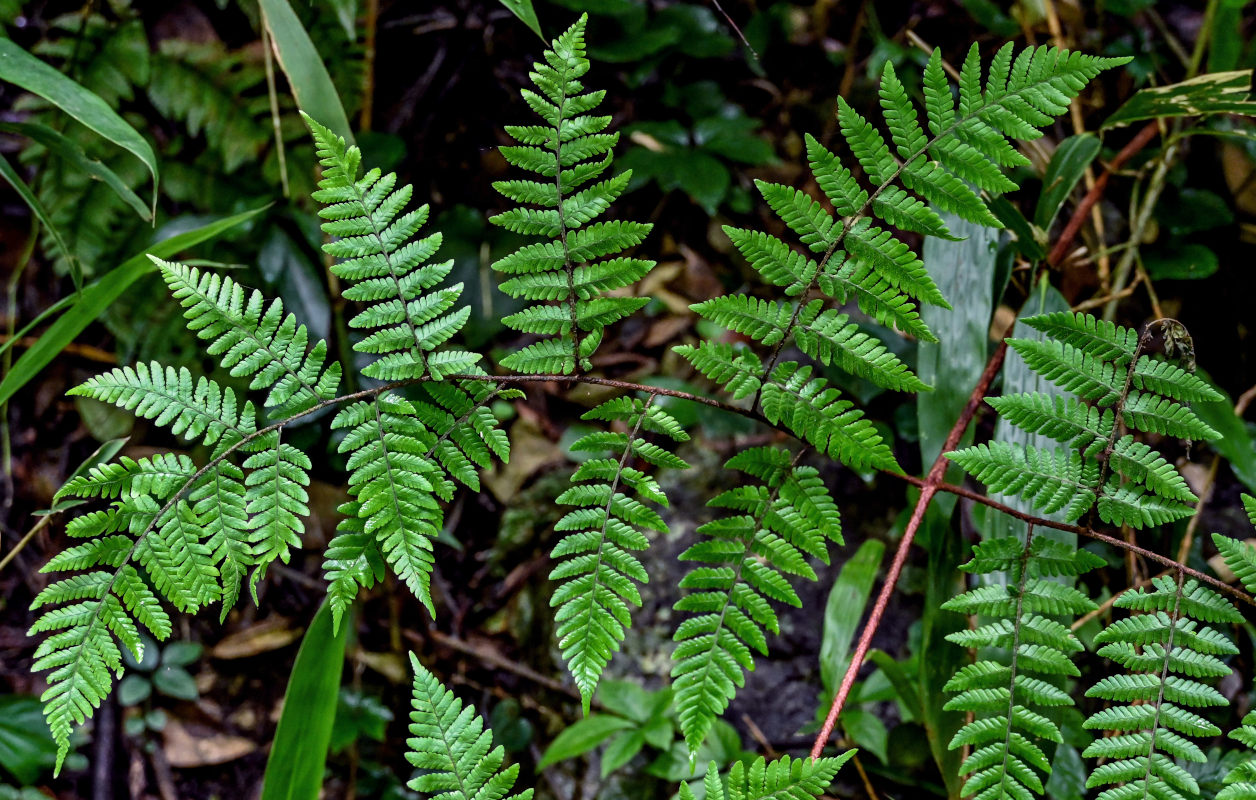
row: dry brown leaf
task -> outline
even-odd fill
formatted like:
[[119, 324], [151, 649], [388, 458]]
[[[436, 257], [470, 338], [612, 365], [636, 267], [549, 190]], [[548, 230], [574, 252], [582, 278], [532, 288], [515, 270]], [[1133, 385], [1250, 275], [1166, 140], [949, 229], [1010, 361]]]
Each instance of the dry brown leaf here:
[[163, 731], [164, 753], [171, 766], [179, 768], [187, 768], [217, 765], [229, 762], [254, 752], [258, 745], [250, 739], [211, 730], [199, 725], [186, 727], [175, 719], [169, 719]]
[[290, 621], [283, 617], [276, 616], [262, 620], [239, 632], [230, 635], [221, 640], [210, 652], [210, 657], [218, 659], [236, 659], [250, 657], [282, 648], [292, 643], [301, 637], [302, 629], [291, 627]]

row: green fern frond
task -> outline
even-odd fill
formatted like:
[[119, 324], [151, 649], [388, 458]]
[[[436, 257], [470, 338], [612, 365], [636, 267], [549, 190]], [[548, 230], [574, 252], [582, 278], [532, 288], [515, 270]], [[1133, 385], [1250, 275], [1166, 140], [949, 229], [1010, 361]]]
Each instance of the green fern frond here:
[[511, 276], [502, 287], [511, 295], [533, 303], [502, 321], [521, 333], [549, 337], [505, 357], [502, 366], [524, 373], [572, 373], [592, 369], [591, 357], [608, 326], [642, 308], [649, 298], [598, 295], [603, 291], [627, 287], [653, 268], [655, 262], [615, 256], [640, 244], [653, 226], [629, 221], [593, 221], [604, 214], [627, 187], [632, 171], [592, 183], [610, 168], [618, 133], [605, 133], [612, 117], [589, 114], [604, 98], [604, 91], [585, 92], [581, 79], [590, 69], [584, 38], [588, 15], [584, 15], [553, 42], [529, 75], [540, 93], [524, 89], [523, 96], [545, 125], [507, 126], [506, 131], [519, 145], [499, 148], [504, 158], [514, 166], [540, 175], [545, 181], [521, 180], [498, 181], [493, 185], [506, 198], [522, 205], [491, 217], [490, 221], [518, 234], [552, 240], [523, 247], [493, 264], [493, 269]]
[[782, 424], [799, 437], [830, 457], [856, 469], [876, 468], [897, 472], [901, 470], [888, 446], [870, 421], [848, 401], [840, 399], [841, 393], [822, 378], [811, 378], [812, 367], [784, 361], [774, 369], [769, 380], [761, 386], [761, 400], [764, 416], [774, 424]]
[[[954, 238], [932, 206], [977, 224], [1001, 227], [980, 193], [995, 195], [1018, 188], [1001, 168], [1028, 163], [1008, 139], [1035, 139], [1097, 73], [1129, 60], [1100, 58], [1049, 48], [1027, 48], [1013, 61], [1010, 44], [992, 62], [984, 91], [976, 47], [969, 53], [960, 82], [958, 111], [937, 52], [931, 59], [925, 75], [925, 109], [930, 132], [921, 127], [917, 110], [891, 64], [885, 67], [879, 93], [890, 140], [871, 122], [838, 97], [838, 124], [845, 142], [873, 189], [866, 189], [847, 166], [812, 136], [806, 136], [807, 163], [835, 213], [803, 192], [777, 184], [755, 181], [767, 204], [818, 260], [796, 251], [777, 236], [726, 226], [729, 239], [764, 280], [792, 297], [820, 296], [801, 306], [761, 300], [742, 294], [697, 304], [691, 308], [706, 319], [750, 337], [771, 352], [758, 376], [747, 374], [748, 357], [734, 364], [727, 351], [683, 345], [677, 351], [714, 381], [735, 380], [727, 389], [739, 398], [756, 393], [768, 418], [785, 414], [782, 396], [793, 391], [770, 379], [782, 349], [792, 344], [825, 365], [832, 364], [891, 389], [916, 392], [927, 388], [880, 343], [863, 332], [833, 305], [855, 300], [861, 310], [878, 322], [927, 341], [936, 341], [916, 309], [921, 303], [950, 307], [920, 259], [906, 243], [877, 222], [926, 235]], [[815, 406], [798, 420], [831, 430]], [[856, 456], [839, 445], [847, 461], [884, 461], [880, 457]], [[812, 444], [827, 452], [828, 440], [822, 432]]]
[[817, 578], [808, 557], [828, 563], [827, 542], [842, 543], [839, 512], [814, 468], [794, 466], [789, 452], [773, 448], [750, 448], [729, 459], [725, 468], [741, 470], [757, 480], [719, 494], [707, 505], [731, 510], [737, 515], [718, 518], [697, 529], [705, 538], [682, 553], [681, 560], [702, 562], [681, 580], [681, 588], [694, 590], [677, 602], [674, 609], [690, 613], [676, 629], [672, 673], [678, 719], [692, 757], [755, 663], [751, 652], [767, 653], [766, 632], [778, 633], [778, 620], [770, 602], [801, 605], [786, 575]]
[[725, 390], [736, 400], [755, 395], [761, 388], [762, 361], [752, 350], [721, 342], [704, 341], [696, 346], [688, 345], [679, 345], [674, 348], [677, 353], [687, 360], [702, 374], [711, 380], [724, 386]]
[[228, 461], [220, 461], [209, 470], [192, 488], [188, 495], [188, 502], [203, 534], [204, 545], [211, 551], [211, 562], [217, 566], [221, 588], [222, 609], [220, 621], [225, 621], [226, 616], [238, 601], [240, 586], [249, 569], [257, 564], [249, 521], [243, 470]]
[[329, 542], [324, 554], [323, 567], [328, 586], [328, 601], [333, 617], [334, 630], [338, 630], [343, 615], [362, 589], [368, 589], [384, 579], [386, 567], [377, 537], [366, 531], [364, 522], [360, 516], [360, 505], [356, 500], [342, 504], [337, 510], [344, 518], [337, 527], [337, 535]]
[[531, 800], [533, 789], [510, 794], [520, 771], [517, 764], [502, 769], [505, 751], [501, 746], [492, 748], [493, 732], [485, 728], [482, 719], [471, 706], [464, 707], [461, 701], [418, 661], [412, 652], [409, 657], [415, 674], [406, 759], [421, 773], [406, 785], [437, 800], [468, 800], [472, 798], [493, 798], [497, 800]]
[[288, 563], [290, 547], [299, 547], [304, 524], [301, 518], [308, 515], [308, 494], [305, 488], [309, 483], [308, 471], [312, 466], [310, 459], [301, 451], [282, 440], [282, 431], [276, 431], [264, 449], [249, 456], [243, 465], [249, 472], [245, 480], [246, 511], [249, 515], [250, 540], [255, 568], [250, 584], [253, 590], [264, 575], [267, 565], [276, 559]]
[[[454, 262], [428, 263], [442, 242], [440, 233], [416, 240], [415, 236], [428, 219], [428, 205], [402, 213], [412, 196], [412, 186], [396, 187], [397, 175], [372, 168], [359, 178], [361, 151], [303, 113], [315, 141], [323, 173], [313, 198], [321, 204], [322, 231], [332, 238], [322, 249], [338, 261], [330, 268], [335, 275], [352, 284], [343, 291], [344, 299], [365, 304], [365, 309], [349, 320], [349, 327], [372, 331], [353, 346], [356, 351], [379, 356], [362, 371], [368, 377], [389, 381], [422, 378], [430, 373], [427, 356], [459, 332], [471, 313], [468, 305], [451, 312], [461, 295], [462, 284], [427, 293], [447, 277]], [[445, 351], [444, 358], [456, 358], [460, 366], [444, 373], [469, 371], [478, 363], [480, 355], [462, 351]]]
[[[805, 800], [824, 795], [842, 766], [855, 755], [856, 750], [849, 750], [836, 757], [826, 757], [818, 759], [781, 757], [769, 762], [761, 756], [748, 766], [744, 761], [735, 761], [730, 768], [726, 784], [720, 777], [717, 763], [710, 762], [704, 780], [705, 797], [709, 800]], [[681, 783], [679, 789], [680, 800], [695, 800], [695, 795], [688, 783]]]
[[583, 419], [620, 420], [630, 428], [626, 435], [593, 433], [574, 442], [571, 449], [586, 452], [607, 449], [612, 457], [585, 460], [572, 476], [573, 485], [556, 498], [558, 504], [574, 507], [554, 527], [564, 534], [554, 547], [552, 557], [559, 562], [548, 577], [560, 583], [549, 604], [555, 609], [556, 636], [565, 661], [578, 687], [586, 715], [601, 674], [623, 638], [631, 620], [630, 606], [641, 606], [641, 598], [635, 583], [648, 583], [648, 574], [634, 552], [646, 549], [650, 542], [643, 530], [666, 534], [666, 523], [647, 503], [668, 507], [667, 497], [655, 479], [628, 464], [633, 454], [649, 444], [637, 434], [646, 430], [662, 434], [678, 442], [689, 438], [675, 418], [654, 403], [654, 396], [645, 401], [624, 397], [609, 400], [583, 415]]
[[320, 402], [335, 398], [342, 369], [337, 361], [327, 362], [327, 344], [320, 339], [307, 354], [308, 332], [291, 314], [285, 315], [281, 301], [276, 299], [267, 306], [260, 292], [254, 291], [246, 296], [245, 289], [230, 278], [183, 265], [154, 259], [174, 297], [184, 306], [188, 328], [209, 342], [207, 349], [234, 377], [252, 377], [250, 389], [267, 389], [266, 405], [276, 418], [290, 417], [308, 410]]
[[437, 439], [414, 414], [413, 404], [391, 393], [384, 393], [369, 401], [354, 403], [343, 408], [332, 422], [333, 429], [349, 429], [338, 450], [348, 454], [349, 490], [355, 501], [364, 532], [375, 537], [383, 554], [396, 574], [435, 617], [430, 592], [433, 542], [443, 526], [443, 514], [439, 501], [452, 499], [453, 486], [431, 454]]
[[1050, 450], [996, 442], [950, 453], [950, 457], [994, 491], [1021, 494], [1049, 512], [1066, 509], [1066, 520], [1075, 520], [1093, 506], [1104, 523], [1142, 528], [1170, 523], [1193, 513], [1187, 504], [1199, 501], [1177, 469], [1148, 445], [1122, 434], [1124, 426], [1153, 433], [1211, 437], [1219, 435], [1180, 402], [1205, 399], [1216, 394], [1204, 381], [1174, 365], [1140, 354], [1141, 340], [1137, 332], [1080, 313], [1062, 312], [1025, 318], [1024, 323], [1055, 338], [1006, 340], [1030, 369], [1078, 397], [1049, 396], [1035, 393], [987, 399], [1004, 419], [1022, 430], [1059, 441], [1068, 448]]
[[1020, 496], [1048, 514], [1063, 510], [1066, 521], [1078, 520], [1095, 502], [1099, 476], [1098, 467], [1087, 463], [1078, 453], [1061, 450], [1047, 450], [1030, 446], [994, 441], [951, 452], [949, 458], [986, 485], [992, 491]]
[[[1096, 556], [1038, 536], [1023, 544], [1013, 537], [988, 540], [976, 546], [971, 560], [960, 568], [975, 575], [1006, 574], [1007, 584], [987, 584], [943, 604], [943, 609], [970, 614], [976, 607], [995, 619], [947, 636], [948, 640], [965, 648], [981, 648], [981, 659], [961, 669], [944, 687], [957, 695], [947, 702], [944, 709], [973, 713], [973, 718], [954, 735], [949, 748], [973, 747], [960, 769], [968, 776], [961, 793], [982, 800], [1027, 797], [1031, 791], [1042, 795], [1045, 785], [1033, 767], [1050, 774], [1049, 762], [1037, 740], [1059, 742], [1063, 738], [1057, 723], [1033, 707], [1048, 709], [1072, 705], [1072, 697], [1051, 682], [1079, 674], [1071, 658], [1084, 648], [1066, 626], [1050, 612], [1040, 611], [1041, 588], [1048, 585], [1066, 588], [1049, 580], [1060, 575], [1076, 576], [1105, 563]], [[1070, 618], [1098, 607], [1074, 589], [1074, 603], [1068, 607]], [[997, 657], [988, 648], [997, 648]]]
[[89, 397], [132, 412], [139, 417], [152, 420], [159, 426], [168, 427], [173, 434], [209, 445], [218, 444], [220, 449], [233, 445], [256, 431], [255, 411], [251, 402], [247, 401], [240, 405], [235, 393], [202, 376], [194, 380], [188, 368], [163, 367], [154, 363], [116, 368], [68, 391], [69, 395]]
[[1096, 800], [1116, 800], [1130, 796], [1175, 797], [1180, 793], [1199, 794], [1198, 783], [1177, 761], [1206, 762], [1203, 752], [1188, 736], [1214, 736], [1221, 731], [1189, 708], [1225, 705], [1227, 701], [1219, 692], [1198, 680], [1202, 672], [1214, 678], [1217, 671], [1199, 670], [1200, 657], [1216, 662], [1216, 656], [1238, 652], [1227, 636], [1196, 621], [1235, 623], [1243, 618], [1229, 602], [1211, 590], [1182, 576], [1154, 578], [1151, 585], [1121, 594], [1114, 605], [1137, 613], [1114, 623], [1094, 637], [1100, 652], [1130, 672], [1102, 679], [1087, 691], [1087, 696], [1130, 705], [1109, 707], [1089, 717], [1084, 727], [1114, 732], [1095, 740], [1082, 755], [1105, 760], [1086, 781], [1089, 788], [1108, 786]]

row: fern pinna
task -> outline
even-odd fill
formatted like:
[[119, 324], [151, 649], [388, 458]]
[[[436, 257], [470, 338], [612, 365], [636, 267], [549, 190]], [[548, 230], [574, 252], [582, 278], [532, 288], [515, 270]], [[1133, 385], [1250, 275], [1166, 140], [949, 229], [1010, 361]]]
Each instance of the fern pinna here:
[[[367, 306], [350, 325], [371, 330], [354, 349], [376, 357], [363, 371], [368, 378], [426, 384], [412, 398], [380, 389], [338, 398], [341, 368], [277, 300], [269, 302], [227, 277], [175, 263], [154, 260], [192, 329], [226, 370], [262, 394], [263, 421], [253, 403], [210, 380], [156, 364], [120, 368], [88, 381], [71, 392], [131, 410], [210, 452], [209, 462], [199, 468], [185, 455], [165, 454], [100, 466], [67, 483], [58, 496], [110, 500], [108, 508], [85, 513], [68, 524], [69, 536], [86, 540], [54, 558], [44, 570], [76, 572], [49, 585], [33, 603], [44, 611], [30, 632], [51, 634], [37, 647], [34, 669], [50, 671], [44, 700], [60, 763], [68, 749], [71, 730], [97, 707], [122, 669], [121, 645], [142, 658], [141, 629], [162, 641], [172, 630], [163, 602], [188, 613], [221, 601], [224, 615], [237, 600], [246, 573], [254, 590], [271, 561], [286, 561], [303, 534], [311, 458], [288, 441], [287, 426], [327, 406], [356, 399], [337, 414], [331, 426], [346, 430], [339, 449], [347, 454], [351, 500], [340, 508], [347, 515], [326, 554], [330, 602], [337, 621], [360, 588], [379, 580], [386, 562], [430, 610], [431, 545], [444, 523], [441, 502], [451, 499], [455, 480], [478, 490], [478, 468], [508, 455], [508, 441], [486, 404], [517, 393], [481, 381], [475, 354], [442, 347], [466, 321], [466, 308], [448, 313], [458, 298], [459, 287], [432, 290], [448, 275], [450, 263], [428, 264], [440, 237], [412, 240], [426, 216], [426, 207], [401, 215], [411, 190], [375, 169], [358, 178], [360, 152], [310, 120], [324, 169], [319, 192], [331, 255], [344, 260], [332, 267], [348, 284], [344, 297]], [[443, 380], [455, 372], [463, 375], [457, 383]]]
[[1030, 163], [1008, 141], [1041, 137], [1039, 129], [1067, 110], [1070, 100], [1101, 71], [1129, 60], [1097, 57], [1045, 47], [1024, 49], [1015, 57], [1009, 43], [994, 56], [983, 87], [977, 46], [972, 47], [961, 69], [957, 107], [937, 50], [925, 68], [924, 93], [927, 134], [893, 65], [887, 63], [879, 91], [890, 140], [839, 97], [838, 120], [843, 138], [873, 189], [867, 191], [835, 154], [809, 135], [805, 141], [810, 169], [833, 211], [800, 190], [760, 181], [756, 184], [767, 203], [814, 257], [793, 249], [782, 239], [762, 232], [726, 227], [729, 238], [763, 279], [797, 301], [785, 302], [737, 294], [709, 300], [692, 307], [702, 317], [743, 335], [769, 351], [765, 359], [754, 350], [711, 341], [676, 348], [694, 367], [738, 398], [757, 396], [769, 421], [782, 424], [821, 451], [856, 468], [899, 469], [874, 427], [822, 377], [811, 377], [811, 368], [778, 359], [791, 344], [805, 355], [896, 391], [917, 392], [928, 388], [881, 342], [861, 328], [841, 306], [853, 300], [863, 313], [882, 324], [926, 341], [937, 341], [917, 312], [921, 302], [950, 308], [916, 254], [902, 240], [876, 222], [918, 234], [950, 237], [950, 232], [932, 206], [978, 224], [1001, 227], [978, 192], [992, 195], [1018, 188], [1001, 169]]
[[554, 527], [564, 534], [551, 553], [555, 559], [562, 559], [549, 576], [562, 583], [552, 596], [559, 646], [581, 694], [586, 715], [600, 675], [624, 637], [624, 629], [630, 625], [630, 606], [640, 606], [642, 600], [634, 582], [648, 583], [648, 574], [633, 552], [648, 548], [649, 541], [644, 531], [667, 533], [666, 523], [647, 503], [668, 507], [668, 500], [656, 479], [629, 464], [635, 459], [658, 468], [686, 469], [689, 465], [677, 456], [637, 435], [648, 431], [680, 442], [690, 439], [680, 424], [649, 397], [646, 401], [622, 396], [605, 402], [583, 415], [585, 420], [620, 421], [629, 426], [627, 433], [596, 431], [579, 438], [570, 446], [573, 452], [610, 452], [611, 457], [588, 459], [572, 475], [573, 485], [556, 498], [557, 504], [574, 507]]
[[1094, 741], [1082, 755], [1104, 760], [1089, 776], [1087, 787], [1109, 786], [1095, 800], [1122, 800], [1129, 797], [1166, 797], [1199, 796], [1199, 785], [1177, 760], [1200, 762], [1208, 760], [1199, 746], [1187, 737], [1214, 737], [1221, 732], [1217, 726], [1191, 709], [1228, 705], [1226, 698], [1206, 682], [1229, 675], [1230, 669], [1220, 658], [1239, 652], [1228, 636], [1204, 623], [1237, 624], [1244, 619], [1229, 601], [1181, 573], [1154, 578], [1149, 586], [1129, 591], [1116, 598], [1115, 606], [1135, 613], [1112, 624], [1094, 638], [1100, 653], [1129, 672], [1104, 678], [1089, 689], [1086, 694], [1115, 704], [1088, 717], [1085, 728], [1113, 732]]
[[1243, 719], [1241, 726], [1230, 733], [1229, 737], [1242, 744], [1246, 749], [1246, 759], [1230, 770], [1224, 778], [1225, 787], [1216, 795], [1216, 800], [1253, 800], [1256, 796], [1256, 751], [1256, 723], [1256, 711], [1248, 713]]
[[410, 653], [410, 660], [414, 672], [412, 710], [410, 719], [407, 760], [422, 773], [407, 783], [409, 789], [426, 794], [433, 800], [530, 800], [534, 791], [530, 788], [510, 795], [519, 772], [518, 763], [501, 770], [505, 752], [502, 746], [492, 747], [493, 732], [484, 728], [483, 720], [472, 706], [466, 706]]
[[1053, 580], [1061, 576], [1072, 578], [1104, 564], [1100, 557], [1041, 536], [1031, 534], [1025, 543], [1014, 537], [997, 538], [976, 545], [972, 559], [960, 568], [973, 575], [1004, 575], [1006, 582], [987, 582], [943, 604], [945, 610], [982, 617], [981, 625], [946, 636], [950, 642], [979, 651], [978, 660], [962, 668], [948, 683], [945, 690], [958, 693], [945, 705], [946, 710], [966, 712], [973, 716], [952, 738], [949, 748], [973, 748], [960, 768], [968, 777], [961, 794], [979, 800], [1028, 797], [1030, 791], [1043, 794], [1044, 783], [1035, 770], [1050, 773], [1050, 762], [1039, 741], [1062, 742], [1058, 723], [1034, 707], [1048, 711], [1073, 704], [1072, 696], [1062, 688], [1062, 682], [1081, 675], [1071, 658], [1084, 649], [1066, 624], [1097, 606], [1080, 590]]
[[524, 89], [523, 97], [545, 124], [505, 127], [518, 145], [499, 148], [506, 161], [545, 180], [505, 180], [493, 184], [504, 197], [522, 205], [491, 217], [491, 222], [521, 235], [543, 237], [546, 241], [522, 247], [494, 263], [493, 268], [509, 277], [499, 287], [509, 295], [529, 302], [524, 309], [502, 320], [520, 333], [547, 337], [505, 356], [501, 366], [524, 373], [577, 373], [592, 369], [591, 357], [602, 340], [605, 327], [641, 309], [650, 299], [608, 294], [638, 281], [656, 265], [653, 261], [617, 255], [640, 244], [653, 226], [630, 221], [596, 221], [626, 189], [632, 170], [590, 184], [609, 170], [618, 134], [605, 132], [612, 117], [589, 114], [605, 97], [605, 91], [585, 91], [579, 79], [589, 71], [584, 38], [587, 14], [553, 42], [530, 76], [540, 93]]
[[796, 458], [780, 448], [756, 447], [742, 451], [727, 461], [724, 468], [742, 471], [754, 481], [716, 495], [707, 505], [732, 511], [735, 515], [718, 518], [699, 527], [696, 532], [708, 538], [689, 546], [680, 559], [703, 563], [684, 576], [679, 587], [691, 590], [674, 607], [689, 614], [677, 627], [672, 678], [678, 720], [692, 759], [717, 717], [723, 713], [738, 687], [744, 684], [744, 672], [755, 669], [752, 650], [767, 655], [766, 631], [779, 633], [778, 618], [770, 602], [801, 606], [801, 601], [785, 575], [816, 579], [809, 557], [829, 563], [828, 542], [843, 543], [839, 513], [816, 469], [795, 464]]
[[[816, 759], [792, 759], [786, 755], [769, 762], [763, 756], [748, 764], [738, 760], [730, 767], [726, 781], [720, 777], [716, 762], [711, 762], [702, 782], [706, 800], [773, 800], [778, 797], [793, 800], [807, 800], [825, 795], [840, 768], [855, 755], [855, 750], [849, 750], [839, 756]], [[679, 789], [679, 800], [695, 800], [696, 796], [689, 784], [682, 782]]]
[[1125, 432], [1125, 428], [1184, 439], [1211, 439], [1219, 436], [1188, 407], [1189, 402], [1218, 400], [1221, 396], [1201, 379], [1172, 363], [1143, 353], [1149, 336], [1082, 313], [1060, 312], [1021, 319], [1021, 323], [1047, 334], [1045, 340], [1009, 338], [1008, 344], [1036, 372], [1076, 396], [1051, 398], [1036, 392], [988, 399], [989, 404], [1006, 420], [1024, 430], [1050, 437], [1065, 446], [1053, 450], [996, 441], [951, 452], [949, 457], [993, 491], [1021, 496], [1046, 513], [1062, 512], [1067, 521], [1076, 521], [1094, 507], [1103, 522], [1140, 528], [1163, 524], [1189, 516], [1197, 499], [1178, 470], [1153, 449]]

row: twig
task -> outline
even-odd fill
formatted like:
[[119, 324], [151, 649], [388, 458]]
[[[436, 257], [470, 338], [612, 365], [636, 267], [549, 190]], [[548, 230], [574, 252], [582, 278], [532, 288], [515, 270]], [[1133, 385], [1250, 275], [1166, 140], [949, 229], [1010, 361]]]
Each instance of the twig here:
[[1048, 263], [1054, 266], [1059, 264], [1067, 253], [1091, 209], [1103, 194], [1111, 175], [1119, 170], [1135, 155], [1148, 145], [1160, 130], [1156, 122], [1150, 122], [1108, 163], [1103, 173], [1096, 179], [1094, 184], [1080, 202], [1048, 256]]
[[827, 717], [811, 751], [811, 758], [819, 758], [832, 733], [835, 724], [870, 647], [872, 638], [879, 626], [890, 598], [895, 590], [913, 540], [929, 505], [941, 485], [950, 462], [946, 454], [955, 448], [965, 433], [993, 380], [1000, 370], [1007, 352], [1006, 336], [1010, 335], [1012, 326], [1009, 326], [975, 386], [961, 414], [955, 423], [921, 487], [921, 493], [898, 547], [873, 609], [863, 628], [858, 642], [838, 691], [835, 695]]
[[0, 561], [0, 572], [25, 548], [38, 532], [48, 525], [52, 516], [50, 513], [40, 518], [40, 519], [14, 546]]
[[1154, 577], [1139, 580], [1132, 585], [1112, 595], [1095, 609], [1079, 618], [1070, 626], [1070, 631], [1075, 632], [1082, 628], [1092, 620], [1102, 615], [1112, 608], [1118, 599], [1128, 592], [1136, 590], [1150, 584], [1155, 578], [1170, 574], [1174, 570], [1167, 570]]
[[876, 792], [856, 752], [852, 758], [852, 762], [856, 769], [864, 788], [868, 795], [869, 800], [879, 800]]
[[405, 637], [416, 643], [421, 643], [424, 637], [429, 638], [438, 644], [474, 657], [484, 663], [519, 676], [555, 692], [561, 693], [578, 700], [580, 696], [574, 690], [553, 679], [539, 673], [524, 664], [508, 659], [491, 649], [477, 646], [458, 638], [434, 629], [426, 632], [422, 635], [408, 630], [404, 632]]

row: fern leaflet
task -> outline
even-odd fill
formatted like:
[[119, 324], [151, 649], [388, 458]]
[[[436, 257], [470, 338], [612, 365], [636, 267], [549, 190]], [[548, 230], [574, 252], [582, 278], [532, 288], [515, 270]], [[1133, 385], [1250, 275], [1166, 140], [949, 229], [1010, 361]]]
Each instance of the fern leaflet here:
[[506, 198], [521, 205], [492, 217], [490, 221], [515, 233], [545, 238], [545, 242], [527, 245], [497, 261], [492, 268], [511, 277], [500, 286], [509, 295], [531, 303], [502, 321], [520, 333], [546, 337], [502, 359], [502, 366], [524, 373], [578, 373], [592, 368], [591, 357], [601, 341], [606, 327], [644, 307], [649, 298], [605, 294], [632, 285], [654, 267], [654, 262], [619, 255], [642, 242], [653, 226], [629, 221], [596, 221], [626, 189], [632, 171], [592, 183], [610, 168], [618, 133], [605, 133], [612, 117], [589, 114], [603, 99], [605, 91], [586, 92], [580, 80], [589, 70], [584, 37], [588, 15], [584, 15], [550, 45], [530, 76], [540, 93], [524, 89], [523, 98], [546, 124], [505, 127], [517, 144], [499, 149], [507, 162], [547, 179], [498, 181], [493, 186]]
[[574, 506], [554, 527], [565, 533], [551, 554], [559, 563], [548, 577], [561, 582], [551, 599], [560, 648], [579, 689], [586, 715], [602, 671], [619, 645], [630, 622], [630, 605], [640, 606], [642, 600], [634, 582], [648, 583], [648, 574], [633, 552], [645, 549], [650, 543], [644, 531], [667, 532], [666, 523], [647, 503], [668, 507], [667, 497], [655, 479], [628, 464], [633, 456], [655, 466], [687, 468], [685, 462], [638, 437], [639, 431], [651, 431], [682, 442], [689, 438], [677, 421], [656, 404], [653, 396], [645, 401], [624, 397], [609, 400], [583, 415], [583, 419], [620, 420], [631, 426], [628, 433], [592, 433], [571, 444], [572, 451], [610, 451], [614, 457], [588, 459], [572, 474], [573, 485], [555, 500], [561, 505]]
[[1227, 675], [1230, 669], [1217, 658], [1239, 652], [1227, 636], [1201, 623], [1233, 623], [1243, 621], [1237, 610], [1220, 595], [1181, 575], [1155, 577], [1149, 587], [1126, 592], [1114, 604], [1137, 613], [1117, 621], [1096, 636], [1095, 643], [1103, 645], [1098, 652], [1130, 671], [1099, 680], [1086, 694], [1115, 704], [1088, 717], [1085, 728], [1112, 731], [1113, 735], [1096, 739], [1082, 755], [1105, 760], [1089, 777], [1087, 787], [1109, 786], [1095, 800], [1113, 800], [1133, 796], [1170, 797], [1199, 794], [1198, 783], [1175, 759], [1198, 762], [1207, 761], [1203, 751], [1187, 737], [1210, 737], [1221, 733], [1216, 726], [1190, 708], [1227, 705], [1225, 697], [1201, 680]]
[[1035, 769], [1050, 774], [1050, 762], [1038, 741], [1061, 742], [1059, 725], [1035, 707], [1048, 710], [1073, 704], [1071, 696], [1057, 685], [1060, 679], [1080, 675], [1071, 658], [1084, 648], [1058, 617], [1064, 612], [1069, 619], [1097, 608], [1082, 592], [1049, 579], [1058, 575], [1076, 576], [1103, 564], [1102, 558], [1032, 534], [1025, 544], [1013, 537], [990, 540], [976, 546], [972, 560], [960, 568], [972, 574], [1007, 574], [1007, 584], [987, 584], [943, 604], [942, 608], [963, 613], [976, 611], [995, 620], [949, 635], [946, 639], [966, 648], [981, 648], [979, 660], [961, 669], [946, 685], [946, 690], [958, 693], [944, 708], [971, 714], [973, 719], [955, 734], [949, 748], [973, 747], [960, 769], [968, 776], [961, 793], [977, 800], [998, 800], [1044, 793], [1044, 784]]
[[493, 732], [485, 729], [482, 719], [471, 706], [464, 707], [461, 701], [418, 661], [412, 652], [409, 657], [415, 674], [407, 760], [422, 773], [407, 784], [411, 789], [428, 795], [434, 800], [468, 800], [475, 798], [502, 800], [531, 800], [532, 788], [510, 795], [520, 768], [516, 763], [503, 770], [504, 750], [500, 745], [492, 749]]
[[809, 557], [828, 563], [828, 541], [842, 543], [839, 513], [814, 467], [795, 466], [789, 453], [781, 449], [760, 447], [743, 450], [724, 465], [750, 475], [755, 481], [721, 493], [708, 502], [708, 506], [729, 509], [737, 514], [706, 523], [696, 531], [708, 537], [687, 549], [680, 558], [705, 564], [690, 571], [679, 586], [693, 591], [677, 602], [674, 609], [691, 614], [676, 629], [672, 676], [679, 722], [692, 758], [712, 725], [744, 682], [744, 671], [754, 670], [753, 650], [767, 654], [765, 631], [778, 632], [778, 619], [769, 601], [799, 606], [801, 602], [785, 575], [816, 579]]

